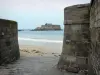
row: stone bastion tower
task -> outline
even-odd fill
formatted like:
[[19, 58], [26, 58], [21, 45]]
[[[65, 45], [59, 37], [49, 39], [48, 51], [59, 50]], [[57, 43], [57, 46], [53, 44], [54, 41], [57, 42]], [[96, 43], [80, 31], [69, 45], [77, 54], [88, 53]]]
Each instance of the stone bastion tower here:
[[12, 62], [16, 60], [20, 57], [19, 49], [18, 40], [18, 33], [17, 26], [17, 22], [10, 20], [0, 19], [0, 66], [2, 64], [6, 64]]
[[81, 5], [76, 5], [68, 7], [67, 6], [64, 10], [64, 35], [63, 46], [63, 50], [58, 64], [58, 68], [66, 69], [68, 71], [74, 72], [78, 72], [80, 70], [87, 69], [88, 59], [88, 50], [90, 38], [89, 29], [89, 8], [90, 4], [79, 4]]

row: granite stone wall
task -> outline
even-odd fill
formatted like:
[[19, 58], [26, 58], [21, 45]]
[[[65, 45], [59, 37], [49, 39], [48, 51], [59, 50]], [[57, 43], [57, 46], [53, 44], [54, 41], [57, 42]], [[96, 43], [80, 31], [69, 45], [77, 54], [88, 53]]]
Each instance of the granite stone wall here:
[[76, 5], [68, 7], [64, 9], [64, 35], [63, 46], [63, 50], [58, 64], [58, 68], [64, 69], [71, 72], [77, 72], [84, 69], [87, 69], [88, 57], [88, 48], [90, 40], [89, 29], [89, 6], [91, 5], [87, 4], [82, 4], [80, 5]]
[[20, 57], [19, 49], [18, 40], [18, 33], [17, 26], [17, 22], [9, 20], [1, 19], [0, 20], [0, 65], [3, 64], [9, 63], [16, 60]]
[[62, 54], [59, 61], [58, 66], [58, 68], [61, 68], [72, 72], [76, 72], [78, 70], [87, 70], [88, 74], [89, 75], [100, 75], [100, 0], [91, 0], [90, 6], [89, 4], [77, 5], [65, 8], [64, 13], [65, 11], [64, 20], [65, 20], [64, 23], [65, 27], [64, 31], [64, 35], [63, 48]]
[[89, 75], [100, 75], [100, 0], [91, 0], [90, 16], [90, 24], [91, 38], [91, 45], [89, 57]]

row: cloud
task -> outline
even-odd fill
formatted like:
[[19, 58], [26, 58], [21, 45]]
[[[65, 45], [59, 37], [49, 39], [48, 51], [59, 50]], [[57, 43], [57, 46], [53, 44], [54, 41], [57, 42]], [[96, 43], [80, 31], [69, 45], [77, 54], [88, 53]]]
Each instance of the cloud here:
[[81, 4], [90, 2], [90, 0], [0, 0], [0, 18], [11, 19], [17, 21], [19, 25], [18, 24], [19, 28], [31, 28], [39, 26], [39, 25], [47, 23], [47, 22], [50, 23], [58, 24], [63, 25], [63, 18], [64, 13], [63, 12], [65, 11], [63, 11], [65, 7], [77, 4], [78, 4], [82, 3]]
[[64, 7], [76, 4], [82, 3], [86, 3], [90, 1], [91, 0], [0, 0], [0, 8], [10, 9], [15, 10], [15, 9], [18, 10], [62, 10]]

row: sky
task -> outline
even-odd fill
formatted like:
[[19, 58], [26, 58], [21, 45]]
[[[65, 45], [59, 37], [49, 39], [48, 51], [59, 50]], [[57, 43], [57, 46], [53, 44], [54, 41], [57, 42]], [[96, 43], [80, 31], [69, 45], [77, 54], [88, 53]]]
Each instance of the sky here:
[[65, 7], [77, 4], [81, 4], [88, 3], [91, 1], [89, 0], [0, 0], [0, 18], [14, 20], [18, 22], [18, 28], [21, 29], [33, 29], [37, 27], [46, 24], [44, 23], [49, 23], [61, 25], [62, 29], [63, 28], [64, 16], [64, 9]]

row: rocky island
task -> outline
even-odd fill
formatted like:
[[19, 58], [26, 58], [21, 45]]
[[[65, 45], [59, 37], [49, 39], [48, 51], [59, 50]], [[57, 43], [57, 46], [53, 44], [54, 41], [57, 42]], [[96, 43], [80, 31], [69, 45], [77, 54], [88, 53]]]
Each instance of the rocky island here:
[[41, 27], [38, 27], [31, 31], [44, 31], [47, 30], [45, 31], [50, 30], [61, 30], [61, 29], [60, 25], [54, 25], [50, 23], [46, 23], [45, 25], [41, 25]]

